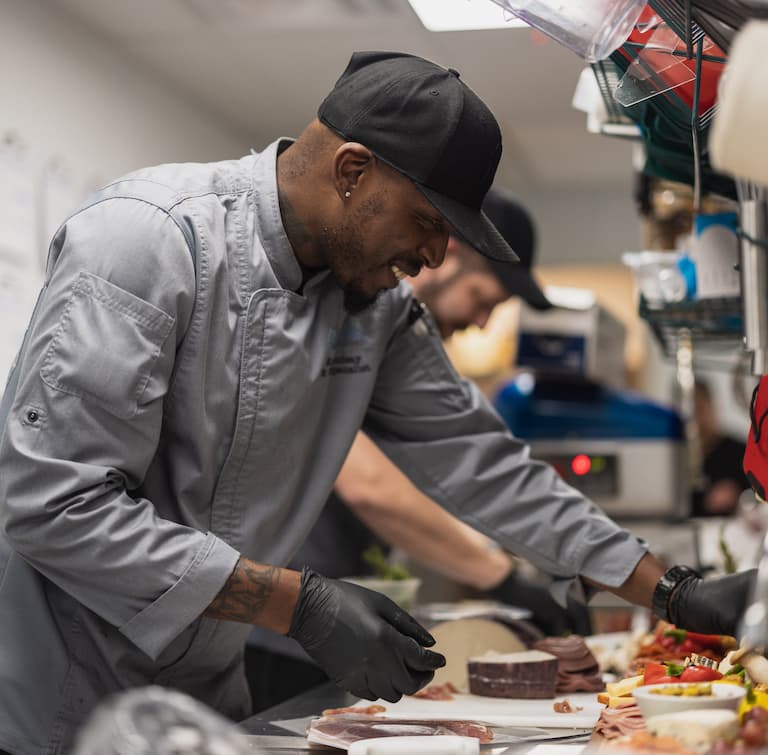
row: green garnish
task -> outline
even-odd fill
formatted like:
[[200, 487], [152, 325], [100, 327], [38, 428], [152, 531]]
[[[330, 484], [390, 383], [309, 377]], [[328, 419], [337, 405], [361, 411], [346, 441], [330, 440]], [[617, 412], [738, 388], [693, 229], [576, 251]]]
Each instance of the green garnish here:
[[745, 671], [744, 667], [740, 664], [736, 664], [731, 667], [725, 672], [724, 676], [733, 675], [739, 675], [739, 674], [743, 675]]
[[679, 676], [683, 673], [685, 666], [669, 662], [665, 664], [667, 675], [673, 677]]
[[725, 540], [725, 525], [721, 525], [719, 532], [719, 539], [718, 541], [719, 549], [723, 557], [723, 566], [725, 574], [732, 574], [737, 572], [737, 563], [732, 554]]
[[374, 544], [365, 550], [362, 555], [364, 561], [373, 569], [376, 576], [381, 579], [400, 580], [404, 580], [412, 577], [406, 568], [400, 565], [390, 563], [380, 544]]
[[676, 644], [681, 644], [686, 638], [687, 634], [686, 630], [682, 629], [670, 629], [665, 631], [664, 629], [663, 636], [668, 637], [672, 637]]

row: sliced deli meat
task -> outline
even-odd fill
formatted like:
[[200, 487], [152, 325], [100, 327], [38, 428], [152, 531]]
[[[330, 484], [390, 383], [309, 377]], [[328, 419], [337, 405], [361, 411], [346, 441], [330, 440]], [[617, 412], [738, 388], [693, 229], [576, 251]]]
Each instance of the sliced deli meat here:
[[467, 664], [469, 689], [472, 694], [495, 697], [534, 699], [554, 698], [556, 689], [558, 661], [554, 655], [538, 650], [530, 650], [521, 652], [502, 654], [489, 653], [482, 656], [470, 657]]
[[646, 730], [645, 721], [638, 706], [635, 702], [630, 705], [619, 708], [613, 708], [607, 707], [602, 710], [594, 731], [605, 739], [610, 740], [632, 735], [634, 732]]
[[488, 726], [474, 721], [462, 720], [436, 720], [388, 719], [372, 716], [350, 714], [337, 716], [327, 716], [311, 721], [307, 733], [307, 738], [310, 743], [345, 749], [355, 742], [364, 739], [380, 737], [409, 736], [454, 735], [477, 738], [482, 743], [490, 743], [493, 738], [492, 729]]
[[558, 660], [556, 693], [571, 693], [579, 691], [596, 692], [603, 690], [604, 685], [597, 660], [590, 650], [582, 636], [576, 635], [572, 635], [565, 637], [550, 637], [537, 641], [534, 646], [537, 649], [554, 655]]
[[417, 698], [433, 700], [441, 700], [446, 701], [454, 699], [454, 695], [460, 692], [452, 682], [447, 682], [443, 684], [431, 684], [414, 693], [412, 696]]
[[344, 714], [351, 714], [374, 715], [386, 712], [386, 706], [378, 704], [374, 704], [366, 706], [351, 706], [326, 709], [322, 711], [322, 716], [330, 716]]

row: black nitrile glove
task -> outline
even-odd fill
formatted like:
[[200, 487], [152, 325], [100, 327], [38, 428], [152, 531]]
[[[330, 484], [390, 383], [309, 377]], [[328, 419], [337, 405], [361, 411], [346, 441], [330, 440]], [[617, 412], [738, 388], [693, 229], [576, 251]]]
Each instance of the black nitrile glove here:
[[702, 633], [736, 636], [739, 623], [746, 609], [756, 575], [756, 568], [733, 574], [705, 580], [693, 575], [686, 576], [674, 587], [667, 601], [667, 614], [665, 618], [679, 628]]
[[403, 694], [412, 694], [430, 682], [434, 676], [434, 670], [445, 665], [445, 656], [423, 648], [434, 644], [434, 638], [414, 619], [384, 595], [350, 583], [326, 578], [305, 567], [302, 571], [300, 592], [289, 633], [339, 686], [359, 697], [371, 700], [381, 698], [390, 702], [397, 702]]
[[[530, 621], [544, 636], [555, 637], [570, 633], [585, 635], [592, 634], [588, 608], [569, 598], [567, 608], [561, 607], [554, 599], [546, 586], [533, 582], [513, 571], [495, 587], [489, 590], [489, 595], [505, 604], [531, 610], [532, 615]], [[531, 643], [536, 640], [541, 638], [536, 636]]]

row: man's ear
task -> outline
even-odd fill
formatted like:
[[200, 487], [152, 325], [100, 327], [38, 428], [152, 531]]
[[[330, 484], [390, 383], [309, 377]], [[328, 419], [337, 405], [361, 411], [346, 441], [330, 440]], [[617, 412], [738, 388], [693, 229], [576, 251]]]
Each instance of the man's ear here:
[[374, 164], [376, 159], [372, 152], [362, 144], [354, 142], [346, 142], [338, 147], [333, 157], [332, 166], [332, 177], [334, 185], [339, 196], [344, 201], [348, 201], [352, 196]]

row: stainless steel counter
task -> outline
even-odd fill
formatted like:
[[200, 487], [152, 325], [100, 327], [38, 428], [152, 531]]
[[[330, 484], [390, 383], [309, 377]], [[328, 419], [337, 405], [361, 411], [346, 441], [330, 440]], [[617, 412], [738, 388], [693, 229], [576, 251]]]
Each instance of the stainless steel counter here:
[[248, 734], [279, 734], [281, 730], [277, 730], [272, 722], [312, 717], [320, 715], [321, 711], [327, 708], [348, 706], [357, 702], [358, 698], [342, 690], [330, 681], [271, 708], [263, 711], [243, 721], [240, 725]]
[[[357, 698], [341, 690], [332, 683], [326, 683], [249, 718], [239, 724], [248, 735], [248, 741], [261, 755], [299, 755], [310, 752], [333, 752], [327, 748], [310, 746], [300, 733], [309, 719], [319, 715], [323, 709], [348, 706], [357, 702]], [[558, 752], [567, 751], [577, 755], [584, 747], [584, 739], [567, 738], [559, 740], [554, 739], [537, 742], [527, 742], [512, 746], [485, 746], [481, 749], [485, 755], [522, 755], [533, 752], [537, 746], [546, 747], [558, 746]], [[288, 722], [288, 728], [276, 725], [276, 722]]]

